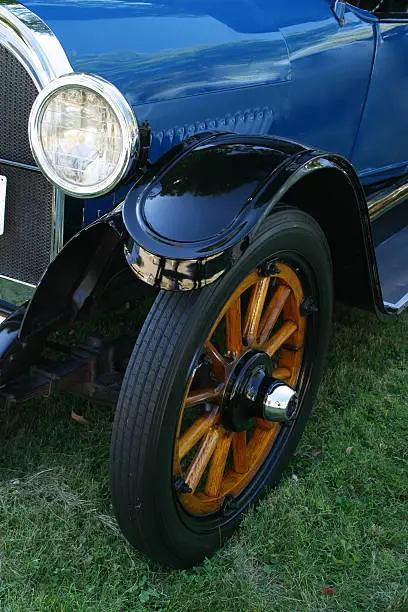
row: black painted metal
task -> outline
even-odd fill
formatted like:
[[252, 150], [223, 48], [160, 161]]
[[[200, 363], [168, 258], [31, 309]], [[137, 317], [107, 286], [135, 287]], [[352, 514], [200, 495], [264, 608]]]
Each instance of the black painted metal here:
[[38, 337], [32, 339], [28, 342], [21, 341], [20, 334], [23, 320], [27, 309], [23, 306], [12, 313], [0, 325], [0, 387], [10, 380], [21, 374], [33, 363], [38, 359], [41, 351], [42, 343], [42, 339]]
[[1, 299], [0, 300], [0, 314], [2, 314], [5, 316], [7, 316], [16, 310], [17, 308], [15, 305], [5, 300]]
[[184, 146], [173, 151], [169, 161], [167, 156], [149, 170], [128, 195], [123, 208], [123, 217], [127, 230], [137, 244], [147, 251], [171, 259], [201, 259], [218, 254], [235, 245], [247, 235], [260, 216], [257, 207], [262, 196], [262, 190], [277, 168], [283, 167], [286, 162], [305, 150], [299, 145], [263, 138], [218, 134], [187, 141]]
[[248, 350], [241, 358], [236, 365], [228, 381], [223, 398], [222, 405], [223, 417], [230, 428], [234, 431], [246, 431], [256, 423], [256, 417], [264, 418], [263, 411], [263, 406], [260, 392], [260, 388], [266, 377], [270, 382], [269, 387], [272, 381], [271, 377], [272, 365], [271, 359], [265, 353], [252, 350]]
[[68, 242], [48, 267], [28, 307], [19, 336], [24, 340], [38, 336], [46, 336], [54, 329], [71, 324], [78, 319], [83, 319], [120, 307], [146, 291], [147, 287], [138, 281], [127, 265], [124, 254], [125, 232], [120, 211], [106, 215], [98, 221], [84, 229]]
[[32, 299], [26, 306], [16, 311], [0, 325], [0, 386], [21, 375], [31, 366], [38, 363], [43, 346], [52, 331], [71, 324], [81, 316], [85, 318], [119, 306], [132, 299], [139, 293], [140, 285], [126, 264], [123, 252], [123, 225], [120, 213], [112, 216], [108, 215], [100, 222], [86, 228], [68, 243], [49, 266]]
[[351, 304], [377, 310], [378, 314], [387, 314], [382, 299], [366, 199], [358, 177], [350, 164], [341, 157], [312, 150], [283, 140], [222, 134], [211, 134], [188, 141], [161, 160], [139, 181], [127, 196], [123, 210], [123, 218], [130, 237], [127, 243], [127, 261], [138, 276], [147, 283], [166, 289], [189, 290], [211, 283], [237, 262], [253, 238], [259, 225], [283, 203], [297, 207], [314, 216], [325, 232], [332, 250], [337, 297]]

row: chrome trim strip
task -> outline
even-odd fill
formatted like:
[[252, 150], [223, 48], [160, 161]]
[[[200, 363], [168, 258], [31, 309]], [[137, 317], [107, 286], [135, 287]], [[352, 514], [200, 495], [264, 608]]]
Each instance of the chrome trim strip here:
[[383, 213], [389, 210], [406, 199], [408, 196], [408, 187], [407, 178], [405, 177], [398, 182], [394, 182], [391, 186], [372, 195], [372, 197], [368, 199], [368, 208], [371, 222]]
[[[72, 67], [58, 39], [46, 24], [34, 13], [19, 3], [13, 0], [0, 0], [0, 44], [9, 50], [23, 66], [32, 79], [39, 92], [53, 80], [65, 74], [74, 72]], [[65, 196], [60, 190], [54, 188], [52, 211], [53, 221], [51, 243], [50, 261], [55, 258], [63, 243], [64, 210]], [[33, 166], [26, 169], [38, 171]], [[17, 162], [13, 166], [22, 167]]]
[[7, 178], [4, 176], [0, 176], [0, 236], [4, 234], [5, 209], [6, 196], [7, 192]]
[[6, 318], [4, 315], [3, 317], [0, 313], [0, 326], [2, 323]]
[[384, 302], [384, 306], [390, 310], [394, 311], [398, 314], [403, 310], [405, 309], [408, 303], [408, 293], [407, 293], [401, 298], [400, 298], [396, 304], [386, 301]]
[[39, 91], [52, 80], [62, 75], [73, 71], [65, 53], [57, 38], [45, 23], [36, 15], [19, 3], [12, 0], [0, 0], [0, 43], [8, 49], [20, 62], [30, 75]]
[[52, 225], [53, 229], [51, 243], [51, 262], [54, 258], [63, 247], [64, 241], [64, 214], [65, 194], [60, 190], [54, 187], [53, 191], [52, 212]]
[[20, 162], [16, 162], [1, 158], [0, 159], [0, 164], [7, 165], [27, 170], [31, 171], [40, 172], [41, 172], [40, 168], [38, 166], [34, 166], [26, 164]]
[[0, 280], [4, 280], [9, 281], [16, 284], [21, 285], [26, 287], [35, 289], [36, 287], [36, 285], [8, 277], [0, 274]]

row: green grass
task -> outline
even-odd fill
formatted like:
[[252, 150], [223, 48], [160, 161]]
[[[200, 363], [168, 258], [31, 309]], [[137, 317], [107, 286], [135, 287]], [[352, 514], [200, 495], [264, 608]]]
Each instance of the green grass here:
[[13, 304], [20, 305], [32, 297], [34, 290], [32, 287], [20, 283], [16, 283], [0, 277], [0, 298], [4, 300]]
[[[337, 311], [333, 340], [321, 392], [304, 437], [281, 485], [245, 516], [241, 528], [220, 552], [201, 566], [184, 572], [162, 569], [130, 548], [121, 536], [112, 515], [108, 489], [108, 454], [112, 412], [67, 398], [34, 403], [0, 426], [0, 611], [96, 610], [107, 611], [143, 610], [240, 611], [254, 610], [301, 611], [408, 610], [408, 317], [380, 325], [372, 315], [342, 308]], [[84, 412], [89, 424], [82, 426], [70, 420], [71, 408]], [[334, 590], [325, 595], [324, 586]]]

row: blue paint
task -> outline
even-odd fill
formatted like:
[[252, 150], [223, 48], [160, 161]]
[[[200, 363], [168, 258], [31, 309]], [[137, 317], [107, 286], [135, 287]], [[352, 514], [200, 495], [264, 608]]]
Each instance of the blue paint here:
[[[113, 82], [126, 96], [140, 121], [148, 120], [152, 130], [151, 160], [155, 160], [188, 136], [209, 130], [229, 131], [241, 134], [278, 136], [345, 156], [352, 161], [358, 172], [375, 176], [385, 166], [403, 167], [408, 158], [405, 113], [408, 83], [406, 61], [408, 40], [406, 23], [377, 25], [377, 20], [361, 10], [348, 8], [344, 27], [340, 27], [331, 10], [331, 2], [327, 0], [293, 0], [286, 2], [267, 0], [152, 0], [148, 3], [117, 0], [31, 0], [25, 4], [48, 23], [60, 40], [75, 70], [97, 74]], [[85, 217], [89, 221], [105, 202], [89, 204]], [[369, 86], [377, 41], [380, 45]]]
[[372, 78], [353, 158], [354, 163], [360, 168], [365, 170], [365, 174], [370, 173], [375, 181], [379, 170], [391, 166], [395, 168], [396, 174], [405, 173], [408, 160], [408, 130], [407, 107], [406, 102], [408, 98], [408, 63], [406, 59], [408, 55], [408, 19], [394, 23], [383, 23], [378, 26], [378, 47], [375, 59]]

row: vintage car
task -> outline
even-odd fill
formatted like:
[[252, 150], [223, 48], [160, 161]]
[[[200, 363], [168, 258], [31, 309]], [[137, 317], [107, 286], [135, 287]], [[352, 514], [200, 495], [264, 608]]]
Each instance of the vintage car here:
[[[28, 0], [24, 3], [0, 1], [0, 314], [0, 409], [13, 412], [22, 402], [64, 391], [116, 407], [111, 450], [111, 494], [118, 523], [131, 543], [158, 561], [178, 568], [191, 566], [212, 553], [232, 533], [244, 511], [280, 478], [302, 433], [318, 389], [331, 329], [333, 299], [374, 311], [384, 319], [400, 313], [408, 303], [408, 221], [406, 200], [408, 193], [408, 0], [285, 0]], [[93, 331], [102, 316], [112, 320], [136, 309], [140, 295], [152, 304], [141, 329], [106, 339]], [[75, 330], [88, 329], [86, 340]]]

